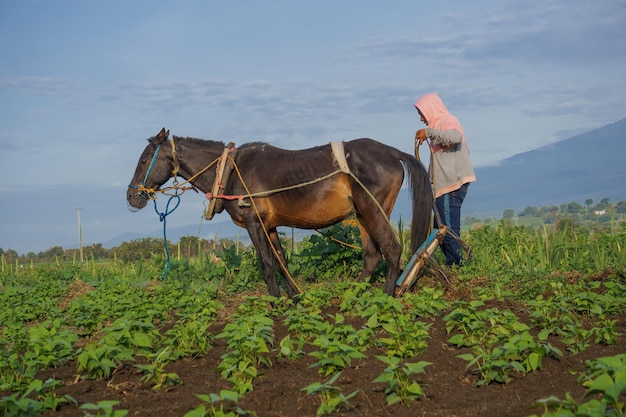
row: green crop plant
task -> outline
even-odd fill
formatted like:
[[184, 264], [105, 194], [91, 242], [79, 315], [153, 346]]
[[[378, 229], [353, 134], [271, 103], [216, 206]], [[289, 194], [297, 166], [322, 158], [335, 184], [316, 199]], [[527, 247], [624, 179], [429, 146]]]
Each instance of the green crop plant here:
[[510, 373], [514, 371], [521, 373], [532, 372], [542, 368], [543, 358], [562, 356], [562, 351], [545, 341], [548, 336], [547, 331], [539, 334], [539, 343], [527, 330], [521, 333], [512, 335], [504, 344], [483, 345], [476, 345], [472, 347], [472, 353], [457, 355], [462, 359], [468, 361], [467, 369], [474, 367], [479, 375], [478, 386], [494, 382], [507, 383], [512, 380]]
[[249, 391], [253, 391], [253, 382], [258, 376], [258, 370], [256, 365], [247, 357], [240, 357], [238, 353], [234, 352], [230, 352], [221, 356], [223, 360], [219, 363], [218, 368], [221, 372], [222, 378], [233, 383], [234, 388], [238, 393], [242, 395]]
[[402, 358], [395, 356], [387, 356], [377, 355], [376, 358], [387, 365], [382, 374], [372, 381], [374, 383], [386, 383], [385, 391], [387, 404], [392, 405], [392, 404], [401, 403], [408, 407], [414, 401], [424, 396], [423, 388], [418, 382], [413, 379], [415, 375], [423, 373], [425, 368], [433, 363], [421, 361], [415, 363], [409, 362], [402, 363]]
[[319, 417], [343, 410], [351, 410], [355, 408], [350, 404], [349, 400], [358, 394], [359, 390], [353, 392], [345, 396], [341, 391], [341, 388], [333, 385], [341, 375], [341, 372], [337, 372], [327, 381], [323, 383], [315, 382], [300, 390], [307, 392], [308, 395], [319, 395], [320, 401], [321, 403], [316, 412], [316, 416]]
[[108, 378], [115, 369], [124, 361], [134, 361], [133, 350], [130, 348], [112, 345], [91, 343], [84, 347], [77, 357], [77, 372], [86, 371], [89, 376], [93, 378]]
[[606, 319], [595, 323], [596, 325], [591, 330], [595, 338], [595, 343], [599, 343], [605, 345], [615, 345], [621, 335], [617, 329], [617, 320]]
[[164, 343], [172, 348], [172, 353], [175, 358], [180, 358], [189, 356], [196, 357], [202, 354], [211, 348], [211, 341], [213, 337], [207, 330], [211, 323], [203, 320], [189, 320], [181, 319], [174, 326], [165, 333]]
[[300, 252], [295, 256], [290, 257], [293, 265], [294, 276], [299, 276], [314, 282], [326, 281], [338, 277], [357, 277], [362, 268], [362, 253], [360, 247], [360, 235], [357, 226], [338, 224], [322, 230], [319, 235], [312, 235], [303, 242]]
[[[128, 317], [123, 317], [114, 321], [111, 326], [104, 330], [105, 334], [99, 343], [129, 348], [138, 353], [148, 353], [153, 351], [154, 346], [160, 342], [161, 336], [159, 332], [155, 329], [154, 325], [151, 321], [143, 319], [136, 319]], [[137, 316], [142, 316], [141, 311]]]
[[376, 342], [386, 347], [388, 356], [397, 356], [403, 358], [407, 358], [412, 357], [424, 351], [427, 346], [428, 330], [430, 326], [419, 321], [415, 321], [411, 315], [405, 314], [400, 314], [390, 317], [385, 320], [382, 325], [385, 333], [376, 339]]
[[24, 360], [31, 364], [43, 368], [54, 367], [64, 360], [71, 359], [74, 355], [73, 345], [77, 342], [78, 338], [76, 334], [69, 330], [62, 330], [60, 318], [53, 321], [46, 321], [29, 329], [29, 334], [30, 338], [24, 356]]
[[367, 357], [356, 348], [337, 339], [330, 339], [325, 335], [319, 335], [311, 344], [319, 349], [308, 353], [318, 360], [309, 366], [312, 367], [319, 367], [319, 373], [328, 376], [344, 369], [345, 367], [350, 365], [353, 359], [362, 359]]
[[215, 336], [217, 339], [225, 339], [229, 350], [233, 351], [241, 358], [247, 358], [255, 365], [262, 365], [271, 367], [271, 361], [265, 354], [270, 352], [269, 348], [274, 346], [273, 329], [274, 320], [262, 314], [256, 314], [251, 316], [238, 316], [235, 321], [226, 325], [221, 333]]
[[519, 321], [514, 313], [509, 310], [501, 311], [497, 308], [477, 309], [483, 306], [483, 302], [472, 302], [468, 303], [458, 303], [458, 307], [446, 316], [444, 320], [448, 332], [458, 331], [447, 340], [458, 347], [469, 347], [472, 352], [462, 354], [458, 357], [468, 362], [467, 368], [473, 369], [479, 376], [478, 386], [492, 382], [508, 383], [511, 379], [510, 372], [531, 372], [541, 368], [543, 357], [549, 357], [562, 356], [562, 352], [546, 341], [551, 331], [544, 329], [537, 335], [538, 341], [529, 333], [530, 327]]
[[327, 323], [324, 319], [319, 308], [313, 304], [307, 306], [303, 303], [298, 303], [294, 308], [286, 312], [282, 323], [287, 326], [288, 330], [298, 341], [299, 346], [302, 346], [306, 341], [315, 339], [314, 338], [319, 334], [326, 329]]
[[181, 384], [182, 382], [180, 378], [176, 373], [166, 372], [165, 367], [173, 358], [168, 346], [155, 354], [145, 355], [150, 362], [147, 364], [136, 364], [135, 367], [145, 373], [141, 379], [142, 382], [151, 384], [154, 391], [156, 391], [168, 385], [172, 385]]
[[226, 324], [222, 332], [214, 337], [227, 340], [228, 352], [222, 355], [222, 359], [218, 366], [223, 378], [232, 382], [240, 394], [253, 390], [252, 382], [258, 375], [258, 366], [272, 367], [272, 363], [268, 355], [270, 348], [274, 346], [273, 329], [274, 321], [269, 317], [267, 309], [261, 313], [253, 313], [260, 310], [255, 305], [258, 301], [255, 297], [238, 307], [239, 312], [231, 323]]
[[[586, 370], [579, 379], [588, 390], [584, 398], [594, 396], [590, 400], [582, 402], [577, 401], [571, 394], [567, 392], [564, 401], [555, 396], [537, 400], [534, 405], [544, 407], [544, 412], [540, 417], [576, 417], [580, 416], [595, 417], [620, 417], [626, 415], [626, 353], [613, 356], [600, 358], [586, 361]], [[536, 414], [530, 417], [537, 417]]]
[[221, 390], [219, 394], [212, 393], [208, 395], [200, 394], [196, 394], [196, 397], [204, 403], [187, 413], [182, 417], [225, 417], [248, 416], [256, 416], [256, 413], [244, 410], [239, 407], [235, 407], [241, 397], [241, 394], [235, 391], [229, 390]]
[[297, 340], [294, 341], [288, 333], [279, 343], [279, 347], [277, 356], [279, 359], [284, 358], [288, 360], [295, 360], [305, 354], [303, 350], [303, 344]]
[[37, 379], [33, 379], [23, 392], [15, 392], [9, 396], [0, 398], [0, 411], [2, 415], [7, 417], [18, 416], [37, 416], [48, 410], [56, 411], [60, 405], [71, 403], [76, 404], [75, 399], [68, 395], [58, 397], [54, 391], [62, 384], [59, 380], [49, 379], [45, 381]]
[[453, 305], [455, 308], [443, 318], [446, 328], [448, 334], [455, 330], [459, 332], [451, 337], [448, 342], [459, 347], [465, 346], [470, 347], [482, 343], [484, 339], [488, 336], [487, 320], [491, 317], [496, 317], [492, 309], [479, 310], [477, 309], [485, 305], [483, 301], [475, 300], [468, 303], [462, 302], [458, 302]]
[[[128, 410], [114, 410], [114, 407], [120, 403], [120, 401], [110, 400], [103, 400], [96, 403], [87, 403], [80, 406], [81, 412], [82, 410], [86, 417], [124, 417], [128, 414]], [[93, 411], [96, 414], [92, 414]]]

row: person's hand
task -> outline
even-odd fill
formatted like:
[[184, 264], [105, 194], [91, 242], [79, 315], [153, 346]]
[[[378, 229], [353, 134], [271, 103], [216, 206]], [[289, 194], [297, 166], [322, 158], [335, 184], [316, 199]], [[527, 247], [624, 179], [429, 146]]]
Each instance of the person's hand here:
[[415, 137], [415, 141], [418, 146], [422, 144], [427, 138], [426, 131], [426, 129], [420, 129], [416, 131]]

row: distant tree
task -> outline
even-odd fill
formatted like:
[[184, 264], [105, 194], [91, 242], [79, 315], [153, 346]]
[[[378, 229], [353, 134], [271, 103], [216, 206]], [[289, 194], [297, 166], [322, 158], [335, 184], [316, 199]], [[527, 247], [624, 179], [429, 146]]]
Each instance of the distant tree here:
[[616, 204], [616, 213], [626, 213], [626, 201], [621, 201]]
[[505, 209], [503, 213], [503, 218], [506, 219], [510, 219], [514, 218], [515, 214], [514, 210], [509, 208], [510, 209]]
[[38, 258], [46, 260], [54, 260], [60, 257], [60, 258], [65, 259], [64, 254], [65, 256], [65, 252], [61, 246], [54, 246], [44, 251], [38, 255]]
[[589, 209], [592, 204], [593, 204], [593, 199], [586, 199], [585, 202], [586, 210], [586, 214], [588, 214]]
[[520, 217], [528, 216], [531, 217], [538, 216], [539, 214], [539, 210], [535, 207], [528, 206], [522, 211], [517, 215]]
[[[130, 242], [124, 242], [118, 246], [110, 250], [110, 256], [114, 256], [124, 261], [131, 262], [144, 258], [149, 258], [153, 256], [165, 256], [165, 249], [162, 238], [144, 238], [136, 239]], [[174, 248], [169, 241], [168, 243], [168, 248], [172, 254], [174, 249]]]
[[18, 253], [15, 250], [8, 248], [5, 253], [3, 250], [3, 254], [8, 264], [14, 264], [19, 257]]
[[582, 207], [579, 203], [573, 202], [572, 202], [567, 205], [567, 212], [573, 214], [577, 214], [581, 212], [582, 208]]
[[600, 210], [603, 209], [607, 208], [609, 205], [610, 199], [608, 198], [604, 198], [602, 199], [601, 199], [600, 203], [597, 204], [596, 208]]

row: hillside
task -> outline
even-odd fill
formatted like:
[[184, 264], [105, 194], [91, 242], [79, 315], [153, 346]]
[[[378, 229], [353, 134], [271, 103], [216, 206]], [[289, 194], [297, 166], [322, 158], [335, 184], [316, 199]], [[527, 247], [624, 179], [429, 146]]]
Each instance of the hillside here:
[[597, 202], [606, 196], [614, 202], [626, 199], [626, 164], [623, 159], [626, 154], [626, 118], [615, 123], [530, 151], [518, 154], [504, 160], [499, 165], [475, 169], [478, 181], [472, 185], [464, 209], [465, 214], [485, 212], [500, 212], [507, 208], [519, 210], [529, 206], [546, 206], [572, 202], [583, 204], [585, 200], [590, 198]]

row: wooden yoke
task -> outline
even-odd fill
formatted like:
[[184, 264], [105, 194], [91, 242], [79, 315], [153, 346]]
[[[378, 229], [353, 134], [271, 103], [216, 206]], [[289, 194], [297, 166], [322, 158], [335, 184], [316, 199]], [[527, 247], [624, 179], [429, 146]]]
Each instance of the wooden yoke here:
[[209, 200], [209, 205], [205, 211], [204, 216], [206, 220], [210, 220], [214, 217], [215, 213], [220, 213], [223, 209], [223, 191], [226, 184], [234, 167], [232, 160], [235, 158], [237, 150], [233, 142], [230, 142], [224, 149], [222, 154], [216, 167], [216, 174], [213, 186], [212, 187]]

